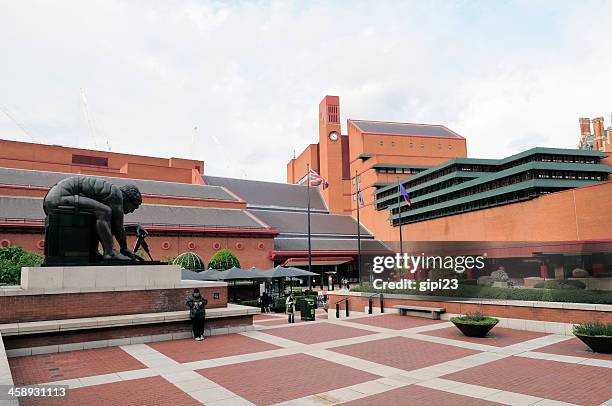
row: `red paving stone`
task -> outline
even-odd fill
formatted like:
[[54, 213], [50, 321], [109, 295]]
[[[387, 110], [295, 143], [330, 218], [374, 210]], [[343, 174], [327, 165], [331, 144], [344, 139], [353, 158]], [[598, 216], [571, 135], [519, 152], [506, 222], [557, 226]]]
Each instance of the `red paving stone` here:
[[[275, 320], [267, 320], [255, 323], [257, 324], [255, 325], [262, 326], [268, 326], [281, 325], [288, 324], [288, 320], [284, 318], [283, 319]], [[301, 321], [298, 316], [295, 321], [296, 323], [300, 323], [303, 321]]]
[[263, 330], [264, 333], [306, 344], [311, 344], [373, 334], [372, 332], [356, 328], [342, 326], [329, 323], [321, 323], [317, 324], [306, 324], [294, 327]]
[[480, 352], [463, 348], [400, 337], [393, 338], [385, 339], [333, 348], [329, 349], [332, 351], [405, 370], [412, 370], [460, 358]]
[[[499, 405], [499, 403], [492, 402], [484, 400], [446, 392], [418, 386], [410, 385], [379, 394], [341, 404], [348, 406], [370, 406], [374, 405], [397, 406], [404, 406], [408, 404], [423, 406], [438, 406], [442, 405], [465, 406], [478, 406]], [[406, 400], [409, 399], [409, 404]]]
[[345, 320], [349, 322], [368, 325], [392, 329], [397, 330], [429, 325], [445, 322], [440, 320], [435, 320], [411, 316], [401, 316], [398, 314], [389, 314], [380, 316], [366, 317]]
[[612, 354], [595, 353], [578, 338], [574, 338], [547, 346], [535, 350], [533, 351], [561, 355], [573, 356], [585, 358], [591, 358], [612, 361]]
[[89, 376], [146, 368], [147, 367], [118, 347], [103, 348], [77, 351], [9, 358], [11, 371], [15, 384], [25, 384], [42, 383]]
[[268, 405], [360, 383], [379, 378], [378, 376], [303, 354], [293, 355], [205, 369], [196, 371], [202, 375], [257, 405]]
[[253, 320], [254, 322], [266, 320], [276, 319], [279, 317], [277, 316], [265, 314], [257, 314], [253, 316]]
[[182, 363], [210, 359], [251, 353], [278, 349], [279, 347], [262, 341], [236, 334], [207, 337], [204, 341], [196, 341], [192, 339], [167, 341], [152, 343], [148, 343], [149, 346], [176, 361]]
[[612, 398], [612, 370], [607, 368], [519, 357], [509, 357], [483, 365], [443, 376], [446, 379], [540, 397], [582, 405], [597, 405]]
[[163, 406], [172, 405], [191, 406], [200, 405], [200, 403], [163, 378], [159, 377], [151, 377], [74, 389], [70, 390], [66, 399], [47, 400], [43, 399], [36, 399], [20, 400], [21, 406], [63, 406], [106, 405]]
[[482, 338], [468, 337], [462, 334], [455, 326], [447, 328], [419, 333], [420, 334], [445, 338], [474, 343], [503, 347], [519, 343], [548, 335], [549, 334], [497, 327], [491, 330], [487, 336]]

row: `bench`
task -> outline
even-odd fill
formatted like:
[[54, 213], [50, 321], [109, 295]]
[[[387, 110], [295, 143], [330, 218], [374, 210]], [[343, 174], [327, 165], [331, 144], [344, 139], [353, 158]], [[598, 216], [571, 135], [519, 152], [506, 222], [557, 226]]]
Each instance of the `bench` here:
[[445, 308], [441, 308], [423, 307], [419, 306], [401, 305], [395, 305], [394, 308], [399, 310], [400, 315], [405, 315], [409, 312], [419, 312], [430, 313], [432, 319], [436, 320], [440, 320], [440, 314], [445, 312]]
[[[80, 330], [86, 330], [110, 328], [128, 326], [169, 323], [180, 321], [189, 321], [190, 317], [189, 310], [167, 312], [123, 315], [109, 316], [102, 316], [86, 318], [64, 319], [17, 323], [0, 324], [0, 333], [3, 336], [18, 336], [48, 333], [53, 333]], [[260, 313], [260, 309], [256, 308], [232, 304], [228, 304], [226, 308], [214, 308], [206, 309], [206, 320], [219, 319], [231, 317], [255, 315]]]

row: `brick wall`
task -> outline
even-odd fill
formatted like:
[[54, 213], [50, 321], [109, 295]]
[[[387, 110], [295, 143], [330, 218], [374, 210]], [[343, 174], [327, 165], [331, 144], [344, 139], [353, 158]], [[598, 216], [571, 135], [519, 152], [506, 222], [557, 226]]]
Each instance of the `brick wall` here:
[[[133, 326], [125, 326], [109, 328], [90, 330], [69, 331], [58, 333], [48, 333], [32, 335], [12, 336], [4, 336], [3, 338], [6, 350], [12, 349], [66, 344], [75, 343], [133, 337], [191, 331], [191, 321], [181, 321], [179, 322]], [[240, 316], [206, 320], [205, 329], [215, 329], [229, 327], [252, 326], [252, 315]]]
[[[274, 248], [274, 238], [268, 235], [254, 236], [240, 236], [224, 235], [208, 236], [192, 233], [164, 233], [157, 231], [151, 231], [147, 241], [154, 259], [164, 261], [170, 257], [174, 257], [183, 252], [190, 251], [197, 253], [208, 264], [213, 254], [222, 248], [229, 248], [238, 258], [242, 268], [254, 267], [261, 269], [271, 269], [274, 265], [268, 256]], [[20, 246], [29, 251], [43, 255], [44, 239], [44, 228], [33, 229], [26, 233], [26, 230], [11, 228], [0, 229], [0, 240], [9, 240], [11, 245]], [[128, 236], [128, 246], [133, 247], [136, 241], [134, 236]], [[145, 255], [143, 251], [139, 251], [140, 255]]]
[[[410, 305], [426, 307], [444, 307], [447, 313], [460, 314], [479, 312], [488, 316], [518, 319], [566, 323], [580, 323], [593, 322], [612, 323], [612, 312], [550, 308], [503, 305], [496, 305], [419, 300], [399, 299], [390, 299], [384, 298], [384, 309], [391, 309], [396, 305]], [[368, 303], [367, 297], [351, 296], [349, 300], [349, 310], [363, 312]], [[344, 295], [329, 295], [329, 311], [335, 311], [335, 303], [347, 297]], [[380, 306], [376, 296], [373, 301], [374, 308]], [[341, 305], [341, 314], [343, 314], [345, 303]]]
[[[0, 323], [12, 323], [105, 316], [177, 311], [186, 309], [186, 299], [191, 295], [193, 288], [175, 288], [171, 289], [141, 290], [135, 291], [115, 291], [101, 292], [34, 295], [0, 296]], [[226, 307], [227, 301], [227, 287], [213, 287], [199, 288], [203, 296], [208, 299], [208, 308]], [[219, 299], [213, 299], [213, 293], [219, 293]]]

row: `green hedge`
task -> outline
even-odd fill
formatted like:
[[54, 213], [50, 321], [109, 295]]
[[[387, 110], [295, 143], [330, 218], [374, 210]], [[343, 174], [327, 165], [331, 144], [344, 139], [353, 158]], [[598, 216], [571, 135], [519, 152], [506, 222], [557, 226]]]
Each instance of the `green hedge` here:
[[261, 307], [258, 301], [256, 300], [244, 300], [246, 301], [242, 301], [239, 303], [238, 304], [245, 306], [250, 306], [259, 308]]
[[575, 289], [539, 289], [517, 288], [500, 288], [468, 285], [460, 283], [457, 290], [444, 290], [420, 292], [417, 290], [394, 290], [389, 289], [383, 290], [375, 289], [368, 284], [363, 284], [350, 290], [352, 291], [362, 292], [404, 294], [422, 296], [438, 296], [480, 299], [519, 300], [534, 301], [567, 302], [579, 303], [602, 304], [612, 304], [612, 291], [585, 290]]
[[535, 288], [554, 289], [585, 289], [586, 285], [582, 282], [577, 280], [563, 280], [559, 281], [555, 280], [550, 280], [548, 281], [540, 282], [534, 285]]
[[0, 285], [8, 284], [9, 285], [16, 285], [20, 283], [21, 268], [35, 266], [39, 265], [43, 262], [43, 258], [39, 255], [31, 252], [29, 252], [18, 246], [11, 246], [7, 247], [0, 247]]

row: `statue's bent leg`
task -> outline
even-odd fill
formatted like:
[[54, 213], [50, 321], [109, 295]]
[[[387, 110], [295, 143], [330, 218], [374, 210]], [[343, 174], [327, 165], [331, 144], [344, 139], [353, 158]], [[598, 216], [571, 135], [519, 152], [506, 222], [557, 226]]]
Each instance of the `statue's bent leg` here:
[[113, 238], [111, 228], [111, 218], [112, 212], [109, 206], [87, 197], [79, 196], [78, 199], [78, 208], [92, 211], [96, 219], [96, 230], [103, 248], [103, 255], [108, 256], [113, 255]]

